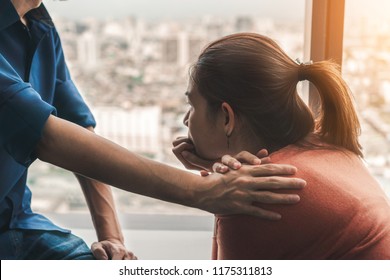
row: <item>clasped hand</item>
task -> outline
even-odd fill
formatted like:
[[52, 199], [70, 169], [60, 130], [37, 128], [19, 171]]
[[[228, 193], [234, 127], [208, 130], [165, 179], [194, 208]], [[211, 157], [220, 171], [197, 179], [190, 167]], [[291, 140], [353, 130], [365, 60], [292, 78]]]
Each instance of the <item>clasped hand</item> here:
[[[187, 169], [198, 170], [202, 176], [207, 176], [213, 172], [225, 174], [224, 184], [237, 186], [226, 190], [223, 194], [215, 195], [209, 189], [207, 195], [205, 195], [201, 202], [205, 206], [204, 209], [211, 209], [213, 213], [224, 214], [246, 214], [258, 216], [265, 219], [274, 220], [279, 220], [282, 215], [259, 207], [259, 204], [293, 204], [299, 202], [300, 198], [297, 194], [286, 194], [275, 192], [275, 190], [283, 189], [287, 190], [303, 188], [306, 184], [305, 180], [290, 177], [298, 171], [294, 166], [282, 164], [272, 164], [268, 152], [264, 149], [260, 150], [256, 155], [244, 151], [232, 156], [230, 155], [225, 155], [217, 162], [203, 159], [195, 153], [194, 145], [188, 137], [179, 137], [173, 141], [173, 147], [172, 151], [179, 160]], [[218, 197], [218, 200], [213, 199], [208, 201], [209, 197]], [[235, 199], [235, 203], [230, 201]]]

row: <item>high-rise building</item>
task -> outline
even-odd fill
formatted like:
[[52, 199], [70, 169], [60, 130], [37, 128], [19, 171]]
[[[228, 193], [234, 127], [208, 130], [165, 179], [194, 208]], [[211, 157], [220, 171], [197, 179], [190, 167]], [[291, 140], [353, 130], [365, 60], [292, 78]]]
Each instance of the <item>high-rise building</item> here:
[[98, 63], [99, 55], [99, 49], [98, 42], [96, 37], [93, 32], [87, 31], [80, 36], [78, 41], [77, 44], [77, 59], [80, 66], [87, 68], [91, 68], [95, 67]]
[[198, 36], [194, 35], [191, 35], [186, 32], [180, 32], [180, 33], [173, 35], [163, 37], [161, 41], [162, 47], [162, 62], [176, 64], [177, 66], [184, 67], [193, 62], [196, 58], [204, 44], [204, 40]]
[[178, 41], [176, 36], [168, 36], [170, 37], [166, 37], [161, 40], [162, 50], [162, 54], [161, 58], [163, 63], [167, 63], [172, 64], [177, 63], [178, 55]]
[[161, 120], [161, 108], [158, 106], [150, 106], [148, 107], [134, 107], [126, 110], [118, 107], [98, 107], [94, 108], [94, 114], [97, 121], [96, 133], [134, 152], [144, 154], [153, 157], [158, 156], [162, 149]]

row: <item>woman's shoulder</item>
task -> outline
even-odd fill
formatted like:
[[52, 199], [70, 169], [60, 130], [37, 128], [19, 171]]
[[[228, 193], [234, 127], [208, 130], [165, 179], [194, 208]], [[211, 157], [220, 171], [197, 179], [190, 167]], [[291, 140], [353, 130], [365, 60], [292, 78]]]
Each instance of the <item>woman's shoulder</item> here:
[[334, 164], [345, 164], [350, 165], [352, 162], [356, 165], [363, 165], [361, 158], [352, 152], [344, 148], [335, 146], [328, 143], [315, 136], [309, 136], [303, 140], [293, 144], [284, 147], [272, 153], [270, 156], [272, 163], [288, 163], [292, 164], [293, 162], [301, 166], [310, 166], [314, 167], [313, 163], [321, 164], [321, 162], [334, 162]]
[[362, 159], [354, 153], [348, 150], [330, 145], [324, 142], [316, 141], [313, 146], [313, 142], [307, 143], [300, 143], [287, 146], [271, 154], [270, 157], [272, 163], [281, 164], [289, 164], [295, 166], [298, 170], [295, 176], [299, 177], [307, 181], [307, 189], [326, 195], [328, 193], [333, 193], [339, 198], [352, 198], [383, 197], [385, 195], [378, 182], [373, 176]]

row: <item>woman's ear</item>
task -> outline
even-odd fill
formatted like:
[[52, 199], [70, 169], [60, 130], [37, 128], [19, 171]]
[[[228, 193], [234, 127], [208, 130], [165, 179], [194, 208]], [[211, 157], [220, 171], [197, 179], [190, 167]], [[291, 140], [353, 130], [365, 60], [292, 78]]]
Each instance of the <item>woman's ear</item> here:
[[228, 103], [224, 102], [221, 105], [221, 107], [224, 119], [224, 128], [226, 136], [230, 136], [232, 133], [234, 129], [235, 125], [235, 116], [234, 112], [232, 108]]

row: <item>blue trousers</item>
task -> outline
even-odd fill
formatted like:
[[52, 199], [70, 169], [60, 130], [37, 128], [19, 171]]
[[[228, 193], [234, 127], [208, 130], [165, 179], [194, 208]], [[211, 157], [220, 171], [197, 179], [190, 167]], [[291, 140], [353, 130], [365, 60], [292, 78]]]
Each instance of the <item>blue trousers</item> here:
[[70, 233], [63, 233], [55, 231], [27, 230], [16, 229], [14, 230], [7, 230], [0, 233], [0, 259], [5, 260], [77, 260], [91, 260], [95, 259], [90, 249], [82, 239]]

